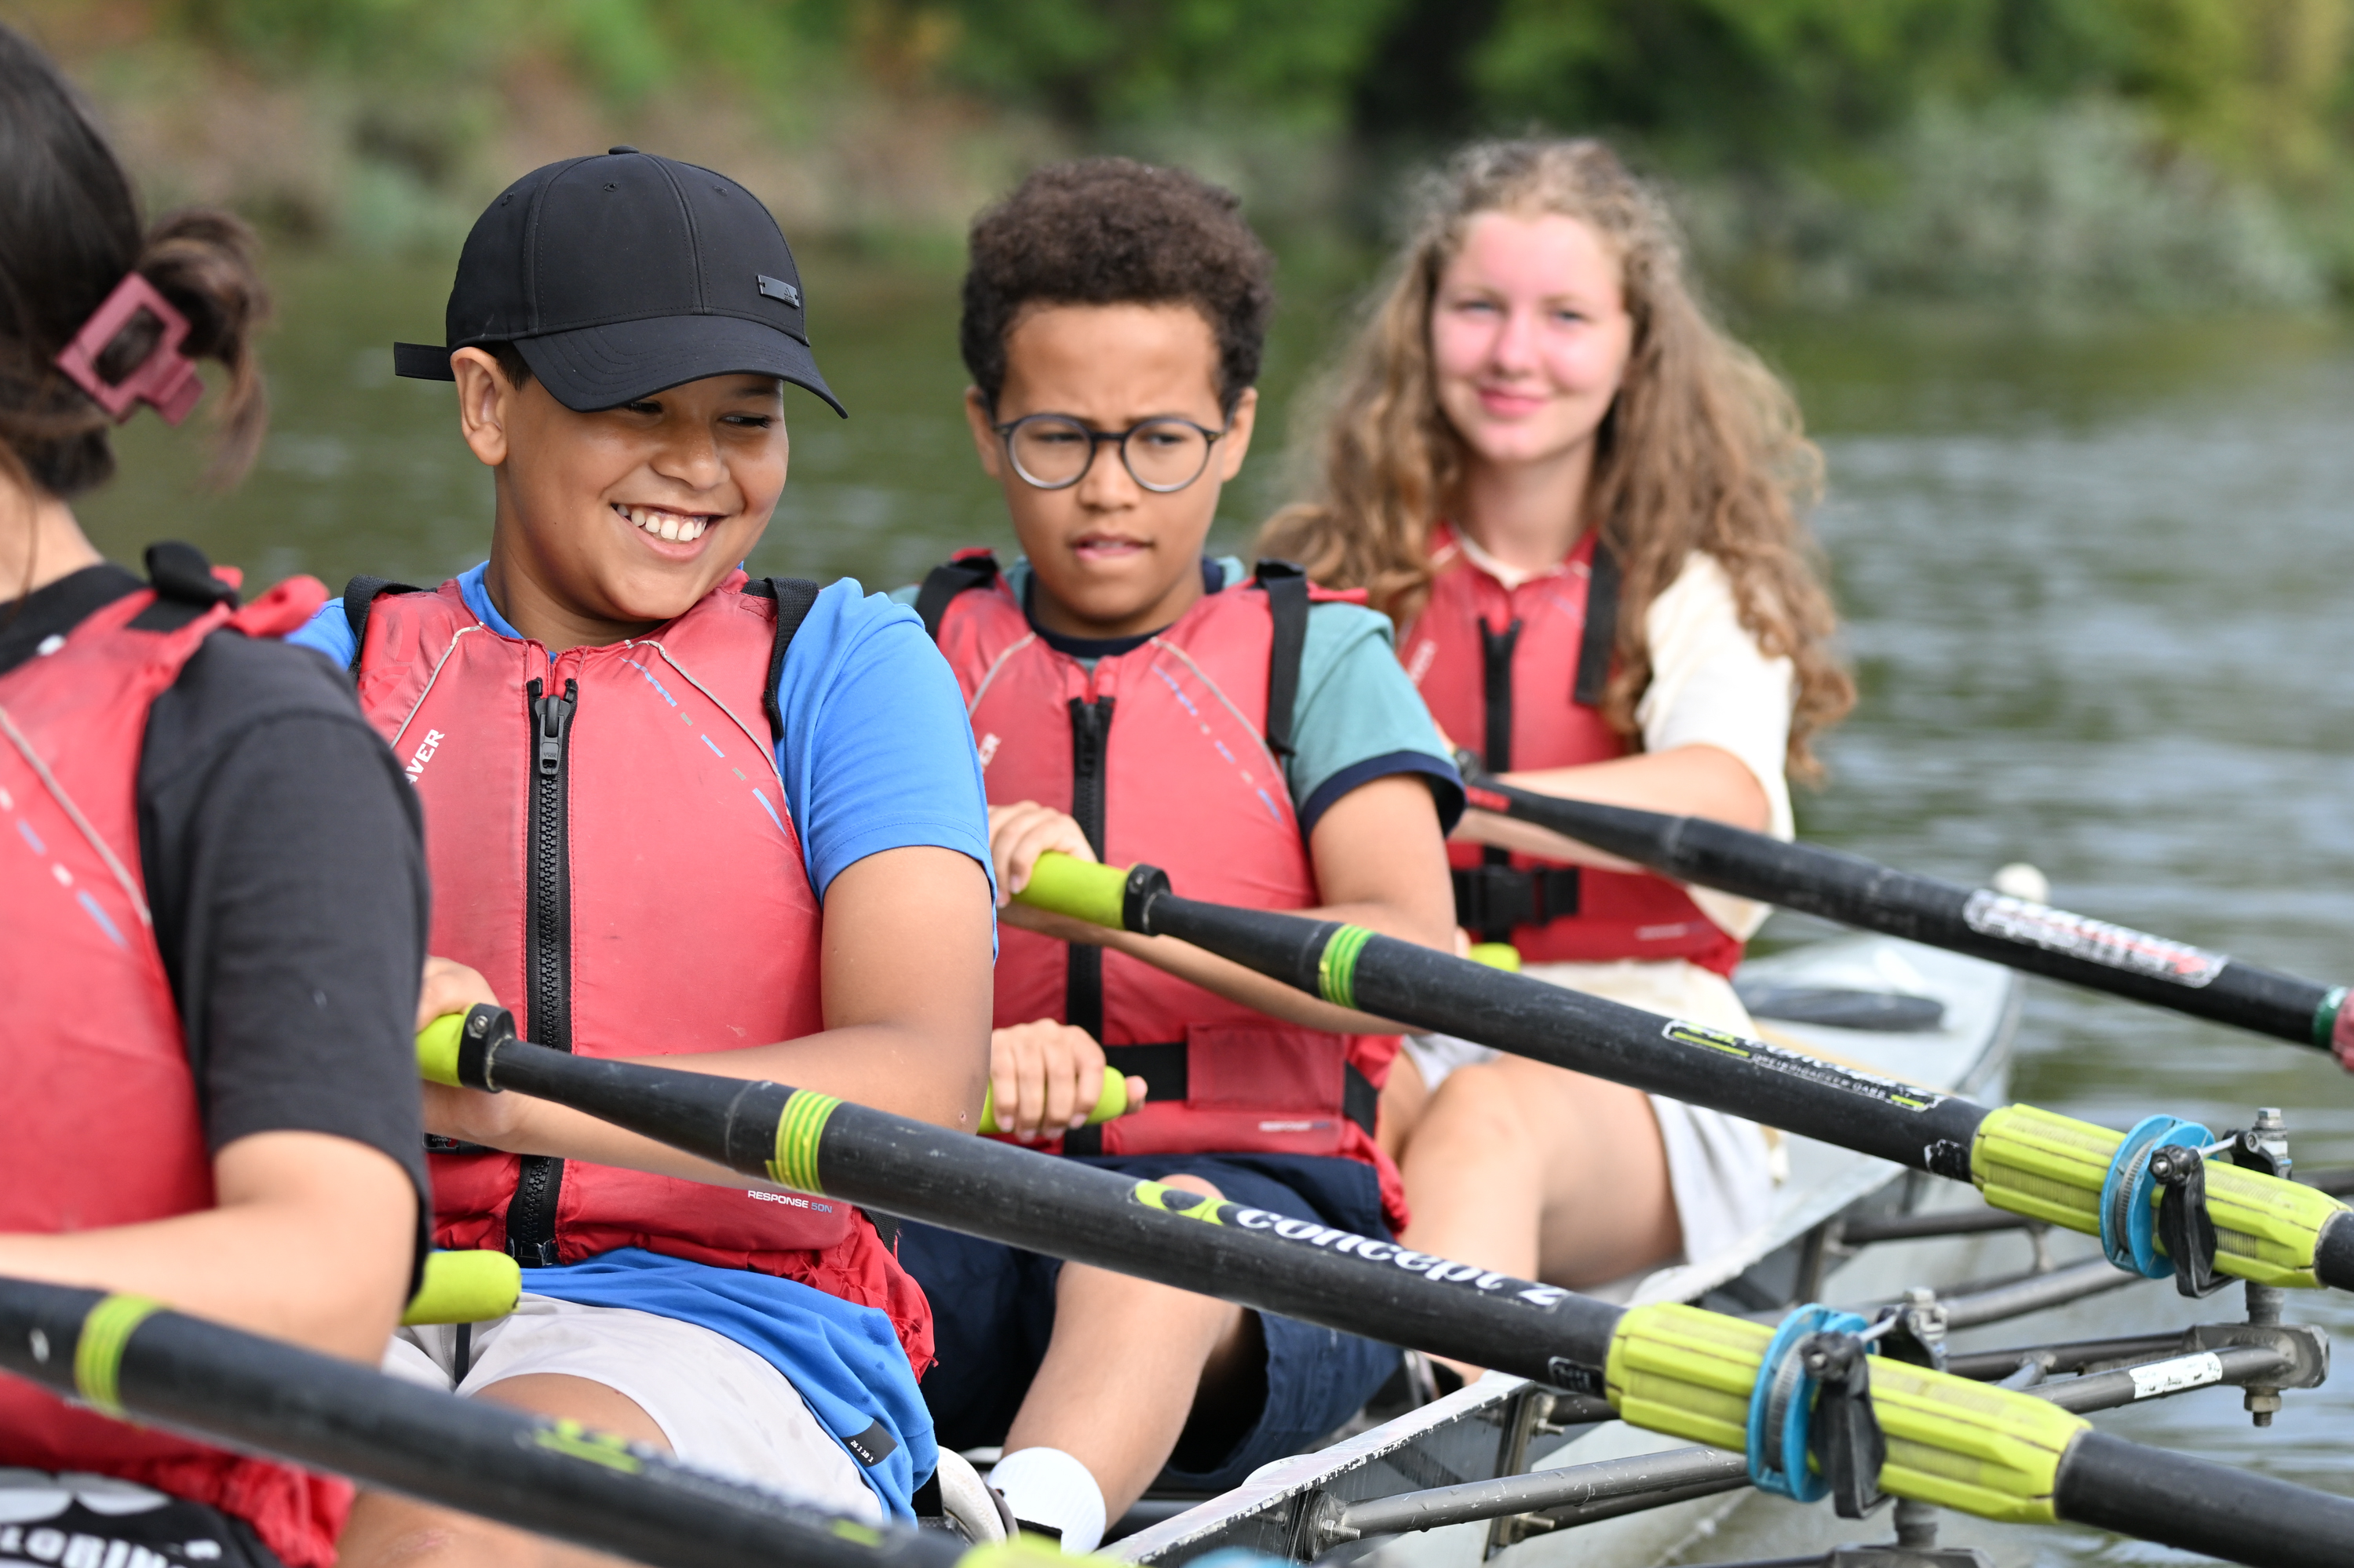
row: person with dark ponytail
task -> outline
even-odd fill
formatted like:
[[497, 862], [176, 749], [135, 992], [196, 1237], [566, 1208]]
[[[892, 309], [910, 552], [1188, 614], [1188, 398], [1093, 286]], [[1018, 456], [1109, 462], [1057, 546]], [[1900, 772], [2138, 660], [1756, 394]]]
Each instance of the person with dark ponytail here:
[[[411, 1033], [429, 906], [416, 804], [333, 666], [278, 641], [323, 599], [317, 582], [300, 577], [241, 604], [237, 576], [181, 544], [149, 548], [146, 580], [101, 558], [77, 524], [70, 503], [112, 475], [111, 427], [146, 407], [177, 425], [207, 392], [194, 360], [222, 366], [215, 481], [234, 480], [260, 447], [266, 407], [250, 341], [268, 307], [249, 232], [231, 216], [188, 210], [143, 226], [131, 184], [80, 96], [37, 48], [0, 26], [0, 1095], [9, 1112], [0, 1152], [0, 1275], [137, 1294], [212, 1319], [373, 1365], [399, 1314], [421, 1260], [422, 1135]], [[324, 1568], [351, 1503], [346, 1484], [113, 1419], [0, 1377], [0, 1561]]]

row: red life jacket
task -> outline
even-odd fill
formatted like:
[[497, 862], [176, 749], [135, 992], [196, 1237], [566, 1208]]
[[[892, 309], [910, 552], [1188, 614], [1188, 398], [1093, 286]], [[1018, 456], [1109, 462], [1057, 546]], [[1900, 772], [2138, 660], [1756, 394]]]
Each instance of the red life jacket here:
[[[1084, 665], [1038, 637], [989, 553], [969, 550], [928, 577], [917, 607], [963, 688], [991, 803], [1034, 800], [1072, 814], [1107, 864], [1152, 863], [1169, 871], [1188, 896], [1278, 911], [1317, 905], [1315, 874], [1278, 756], [1287, 752], [1310, 599], [1350, 598], [1312, 588], [1284, 563], [1263, 563], [1257, 583], [1207, 594], [1174, 623], [1135, 649]], [[1337, 1035], [1276, 1020], [1124, 955], [1004, 927], [995, 979], [995, 1024], [1002, 1027], [1050, 1017], [1085, 1028], [1103, 1044], [1111, 1065], [1149, 1083], [1143, 1109], [1042, 1147], [1068, 1153], [1274, 1152], [1347, 1156], [1375, 1167], [1392, 1226], [1403, 1229], [1405, 1209], [1396, 1171], [1372, 1137], [1379, 1092], [1398, 1046], [1397, 1036]]]
[[[146, 903], [136, 810], [136, 780], [151, 705], [216, 629], [277, 637], [302, 625], [325, 597], [315, 579], [297, 577], [239, 610], [230, 593], [175, 630], [145, 630], [131, 625], [158, 599], [154, 589], [133, 592], [87, 617], [58, 646], [0, 678], [0, 989], [9, 1023], [1, 1080], [9, 1111], [0, 1165], [0, 1233], [67, 1233], [163, 1219], [214, 1207], [212, 1171], [185, 1035]], [[246, 1520], [291, 1568], [329, 1564], [353, 1494], [348, 1483], [108, 1418], [21, 1380], [0, 1377], [0, 1466], [119, 1476]], [[233, 588], [238, 576], [225, 567], [214, 575]]]
[[[751, 589], [739, 570], [682, 616], [642, 637], [550, 655], [539, 642], [499, 635], [467, 609], [456, 580], [428, 593], [356, 579], [345, 598], [356, 635], [359, 700], [420, 791], [434, 897], [430, 950], [479, 970], [535, 1043], [596, 1057], [689, 1055], [788, 1040], [822, 1031], [821, 911], [787, 808], [774, 752], [774, 678], [815, 586], [771, 579]], [[571, 1262], [624, 1247], [790, 1278], [890, 1315], [917, 1372], [932, 1359], [929, 1308], [870, 1224], [839, 1200], [750, 1192], [600, 1165], [439, 1145], [432, 1161], [438, 1243], [444, 1247], [504, 1249], [528, 1267]]]
[[[1433, 537], [1435, 577], [1428, 601], [1399, 639], [1401, 659], [1441, 728], [1459, 745], [1479, 737], [1488, 772], [1566, 767], [1616, 758], [1631, 749], [1599, 712], [1615, 636], [1618, 565], [1588, 530], [1562, 566], [1510, 589], [1469, 559], [1451, 529], [1442, 524]], [[1529, 961], [1585, 961], [1681, 958], [1728, 977], [1741, 959], [1743, 942], [1713, 923], [1679, 885], [1649, 873], [1611, 873], [1470, 843], [1450, 843], [1459, 924], [1484, 940], [1511, 942]]]

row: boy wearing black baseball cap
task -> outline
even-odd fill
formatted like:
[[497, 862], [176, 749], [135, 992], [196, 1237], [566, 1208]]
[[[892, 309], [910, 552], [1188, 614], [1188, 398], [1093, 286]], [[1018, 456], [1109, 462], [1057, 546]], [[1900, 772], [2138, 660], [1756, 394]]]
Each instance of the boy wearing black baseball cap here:
[[[795, 261], [773, 219], [745, 189], [712, 171], [623, 148], [535, 170], [491, 205], [463, 248], [441, 348], [398, 347], [400, 373], [456, 382], [461, 438], [495, 477], [489, 558], [430, 592], [359, 577], [298, 637], [355, 670], [361, 701], [420, 793], [436, 899], [419, 1022], [494, 1000], [541, 1045], [805, 1086], [953, 1127], [972, 1127], [988, 1055], [992, 894], [981, 782], [956, 683], [912, 613], [844, 582], [749, 581], [738, 565], [759, 539], [786, 479], [785, 382], [837, 402], [811, 355]], [[530, 1270], [515, 1313], [470, 1329], [402, 1330], [385, 1362], [391, 1372], [664, 1445], [684, 1459], [870, 1516], [904, 1515], [936, 1457], [916, 1378], [931, 1359], [929, 1308], [866, 1216], [841, 1202], [773, 1191], [546, 1102], [428, 1086], [439, 1245], [507, 1250]], [[343, 1562], [402, 1561], [430, 1538], [460, 1556], [513, 1561], [546, 1548], [392, 1497], [367, 1496], [353, 1515]]]

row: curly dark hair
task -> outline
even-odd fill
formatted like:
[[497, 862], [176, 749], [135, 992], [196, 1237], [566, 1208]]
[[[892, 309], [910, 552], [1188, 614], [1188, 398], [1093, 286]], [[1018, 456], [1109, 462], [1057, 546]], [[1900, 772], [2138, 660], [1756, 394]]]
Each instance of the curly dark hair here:
[[992, 409], [1006, 378], [1006, 335], [1031, 305], [1185, 303], [1198, 310], [1212, 328], [1219, 351], [1218, 396], [1226, 413], [1257, 380], [1273, 299], [1271, 255], [1241, 216], [1238, 196], [1184, 170], [1106, 156], [1044, 167], [1032, 174], [1007, 199], [981, 212], [970, 228], [960, 337], [963, 360]]

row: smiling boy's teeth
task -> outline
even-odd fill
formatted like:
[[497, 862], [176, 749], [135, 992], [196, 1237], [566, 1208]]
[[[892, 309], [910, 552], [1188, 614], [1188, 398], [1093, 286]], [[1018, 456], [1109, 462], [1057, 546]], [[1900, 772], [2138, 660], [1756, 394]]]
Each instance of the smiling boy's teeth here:
[[673, 514], [664, 514], [661, 520], [659, 529], [661, 536], [667, 541], [677, 541], [680, 537], [680, 519]]

